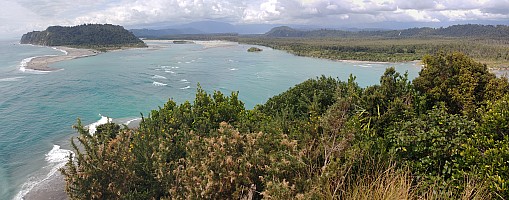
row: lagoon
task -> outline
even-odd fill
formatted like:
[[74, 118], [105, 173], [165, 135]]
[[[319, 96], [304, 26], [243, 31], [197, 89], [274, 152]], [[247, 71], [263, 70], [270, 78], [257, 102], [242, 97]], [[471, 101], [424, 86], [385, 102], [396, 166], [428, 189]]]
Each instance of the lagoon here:
[[346, 82], [350, 74], [356, 75], [356, 80], [362, 87], [379, 83], [379, 78], [387, 67], [393, 66], [398, 71], [403, 73], [407, 70], [410, 80], [417, 76], [421, 67], [414, 62], [404, 63], [380, 63], [335, 61], [295, 56], [282, 51], [259, 46], [263, 51], [254, 53], [246, 52], [252, 45], [215, 41], [190, 44], [174, 44], [170, 41], [147, 41], [149, 48], [107, 52], [95, 56], [53, 63], [50, 67], [62, 69], [50, 72], [24, 71], [19, 70], [25, 59], [35, 56], [62, 54], [62, 52], [46, 47], [27, 45], [20, 45], [15, 41], [0, 41], [0, 131], [0, 199], [19, 199], [28, 192], [43, 187], [43, 183], [55, 177], [56, 169], [64, 163], [69, 152], [69, 139], [76, 134], [71, 127], [79, 117], [86, 125], [108, 117], [120, 123], [126, 123], [140, 117], [140, 113], [147, 115], [149, 111], [163, 105], [170, 98], [179, 103], [188, 100], [192, 101], [198, 84], [209, 93], [215, 90], [228, 94], [239, 90], [239, 97], [248, 109], [265, 102], [269, 98], [284, 91], [302, 81], [322, 75], [336, 77]]

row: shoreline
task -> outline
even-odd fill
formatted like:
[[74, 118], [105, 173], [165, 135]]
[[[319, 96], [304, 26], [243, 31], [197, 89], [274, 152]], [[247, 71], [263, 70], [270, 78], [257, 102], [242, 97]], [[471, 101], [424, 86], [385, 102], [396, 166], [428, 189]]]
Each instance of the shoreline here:
[[[181, 40], [184, 41], [191, 41], [195, 44], [197, 44], [203, 46], [203, 49], [215, 48], [222, 47], [227, 47], [236, 46], [240, 44], [237, 42], [230, 41], [226, 40]], [[173, 45], [173, 41], [181, 41], [172, 39], [171, 40], [157, 39], [145, 39], [142, 41], [148, 41], [160, 43], [164, 43], [168, 44]], [[158, 47], [157, 44], [156, 47]]]
[[[42, 179], [28, 182], [30, 186], [23, 190], [19, 191], [14, 200], [37, 200], [41, 199], [56, 200], [68, 200], [69, 198], [65, 189], [67, 182], [66, 184], [65, 178], [58, 169], [64, 167], [67, 162], [68, 156], [64, 156], [71, 151], [71, 145], [66, 141], [70, 141], [70, 138], [74, 138], [77, 136], [73, 134], [66, 138], [63, 143], [61, 141], [59, 145], [54, 144], [53, 149], [47, 154], [45, 160], [50, 164], [45, 167], [50, 169], [47, 175], [39, 177]], [[108, 121], [121, 125], [125, 125], [131, 129], [137, 129], [142, 119], [139, 117], [131, 117], [115, 119], [100, 115], [101, 119], [93, 123], [86, 125], [87, 128], [95, 130], [98, 125], [106, 123]], [[56, 154], [56, 160], [52, 160], [53, 158], [48, 158], [48, 154], [52, 154]]]
[[29, 60], [26, 64], [22, 64], [20, 68], [21, 71], [30, 70], [41, 71], [45, 71], [47, 72], [61, 70], [57, 68], [52, 68], [48, 66], [52, 64], [63, 61], [92, 56], [99, 54], [100, 52], [90, 49], [81, 49], [62, 46], [52, 47], [52, 48], [65, 54], [61, 55], [52, 55], [40, 56], [29, 58]]

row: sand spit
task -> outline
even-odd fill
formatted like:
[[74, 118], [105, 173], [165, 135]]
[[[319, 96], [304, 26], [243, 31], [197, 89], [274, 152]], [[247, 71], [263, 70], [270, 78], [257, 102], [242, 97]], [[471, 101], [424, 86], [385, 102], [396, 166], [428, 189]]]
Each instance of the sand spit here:
[[30, 70], [45, 71], [54, 71], [59, 69], [49, 67], [50, 64], [62, 61], [85, 57], [97, 55], [99, 52], [95, 50], [87, 49], [81, 49], [66, 47], [55, 47], [56, 50], [59, 50], [65, 53], [64, 55], [50, 55], [46, 56], [36, 57], [30, 60], [25, 67], [25, 68]]

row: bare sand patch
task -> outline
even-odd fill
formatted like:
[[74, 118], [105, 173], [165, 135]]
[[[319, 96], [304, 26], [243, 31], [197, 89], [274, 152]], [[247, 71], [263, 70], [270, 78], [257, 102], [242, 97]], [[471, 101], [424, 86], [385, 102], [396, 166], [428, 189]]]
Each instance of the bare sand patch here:
[[55, 47], [56, 50], [59, 50], [65, 53], [64, 55], [52, 55], [36, 57], [32, 58], [24, 67], [27, 69], [41, 71], [54, 71], [59, 69], [49, 67], [50, 64], [62, 61], [91, 56], [97, 55], [99, 52], [95, 50], [89, 49], [81, 49], [66, 47]]

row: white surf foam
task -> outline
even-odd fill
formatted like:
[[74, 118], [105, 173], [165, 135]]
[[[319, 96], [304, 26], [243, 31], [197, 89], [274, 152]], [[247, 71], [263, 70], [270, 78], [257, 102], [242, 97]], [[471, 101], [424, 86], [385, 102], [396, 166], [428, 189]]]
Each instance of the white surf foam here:
[[152, 84], [155, 86], [166, 86], [167, 84], [154, 81]]
[[71, 154], [72, 152], [71, 150], [61, 149], [59, 145], [53, 145], [53, 148], [46, 154], [45, 160], [49, 162], [50, 163], [60, 163], [65, 162], [68, 160], [70, 152]]
[[48, 180], [58, 172], [60, 168], [64, 167], [68, 159], [70, 154], [75, 154], [71, 150], [61, 149], [59, 145], [53, 145], [53, 148], [45, 155], [45, 159], [49, 165], [43, 168], [51, 168], [49, 172], [42, 179], [38, 180], [36, 178], [32, 177], [26, 182], [23, 184], [21, 189], [14, 198], [14, 200], [20, 200], [24, 199], [24, 196], [28, 194], [31, 190], [40, 184]]
[[188, 61], [184, 63], [188, 64], [190, 63], [192, 63]]
[[237, 68], [230, 68], [231, 71], [237, 71], [239, 69]]
[[26, 67], [29, 62], [33, 59], [37, 57], [38, 56], [36, 56], [32, 57], [26, 58], [21, 61], [19, 66], [20, 66], [19, 70], [23, 72], [27, 71], [26, 70]]
[[179, 89], [185, 90], [190, 88], [190, 86], [187, 86], [185, 87]]
[[95, 134], [95, 133], [97, 130], [97, 126], [111, 122], [111, 118], [105, 117], [107, 116], [103, 116], [100, 113], [99, 116], [101, 117], [98, 121], [91, 124], [85, 127], [88, 127], [89, 131], [89, 132], [91, 135]]
[[169, 73], [174, 74], [176, 72], [169, 70], [165, 70], [166, 73]]
[[0, 82], [13, 82], [21, 80], [21, 79], [25, 77], [23, 76], [19, 77], [16, 77], [2, 78], [1, 77]]
[[68, 55], [68, 52], [67, 51], [62, 49], [58, 49], [57, 47], [52, 47], [52, 49], [59, 51], [63, 53], [65, 54], [63, 55]]
[[[39, 57], [46, 57], [44, 56], [33, 56], [35, 57], [31, 57], [23, 59], [20, 63], [19, 67], [19, 71], [27, 73], [38, 74], [46, 74], [50, 72], [50, 71], [35, 70], [29, 69], [26, 68], [29, 62], [33, 59]], [[48, 56], [53, 56], [51, 55], [45, 55]]]
[[142, 119], [143, 118], [136, 118], [129, 120], [123, 124], [128, 125], [131, 123], [135, 121], [138, 121]]
[[152, 79], [168, 79], [166, 77], [158, 75], [154, 75], [153, 77], [152, 75]]

